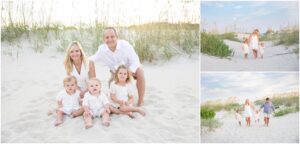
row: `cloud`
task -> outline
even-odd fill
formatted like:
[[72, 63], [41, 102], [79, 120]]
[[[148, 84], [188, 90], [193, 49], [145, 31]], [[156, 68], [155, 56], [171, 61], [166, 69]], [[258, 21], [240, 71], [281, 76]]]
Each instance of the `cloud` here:
[[202, 74], [203, 80], [201, 84], [201, 99], [205, 100], [214, 99], [225, 99], [229, 97], [236, 96], [242, 98], [247, 98], [254, 99], [271, 94], [289, 91], [292, 90], [297, 90], [299, 84], [298, 79], [298, 75], [293, 73], [280, 74], [274, 73], [257, 73], [246, 72], [242, 73], [220, 73], [206, 74]]
[[240, 5], [239, 5], [235, 6], [234, 5], [234, 9], [240, 9], [244, 7]]

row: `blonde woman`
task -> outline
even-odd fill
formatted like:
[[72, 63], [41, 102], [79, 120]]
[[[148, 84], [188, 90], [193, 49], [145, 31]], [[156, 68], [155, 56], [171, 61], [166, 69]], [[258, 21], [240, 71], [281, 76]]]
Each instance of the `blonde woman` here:
[[255, 29], [251, 35], [249, 37], [249, 45], [250, 49], [252, 49], [254, 57], [254, 59], [256, 59], [258, 54], [259, 44], [259, 30], [257, 29]]
[[87, 84], [88, 80], [91, 78], [97, 77], [96, 76], [94, 62], [90, 61], [87, 61], [86, 56], [80, 43], [76, 41], [73, 41], [69, 46], [66, 52], [66, 55], [64, 63], [65, 69], [68, 76], [72, 76], [76, 77], [78, 86], [77, 89], [80, 90], [80, 97], [83, 98], [84, 94], [88, 91]]
[[243, 104], [244, 114], [246, 121], [247, 126], [250, 126], [251, 119], [253, 111], [255, 111], [255, 109], [253, 105], [251, 104], [249, 99], [246, 99], [244, 106]]

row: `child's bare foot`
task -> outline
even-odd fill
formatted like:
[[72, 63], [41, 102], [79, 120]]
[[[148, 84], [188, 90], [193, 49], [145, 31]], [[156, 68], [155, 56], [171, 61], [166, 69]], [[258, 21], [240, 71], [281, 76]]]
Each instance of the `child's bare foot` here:
[[102, 126], [103, 125], [108, 127], [110, 124], [110, 122], [108, 121], [104, 122], [102, 122]]
[[87, 129], [91, 128], [93, 125], [91, 124], [86, 124], [85, 127]]
[[62, 121], [58, 120], [56, 120], [54, 124], [56, 126], [58, 126], [63, 123]]
[[138, 113], [139, 113], [143, 116], [147, 115], [146, 114], [142, 109], [139, 109]]
[[131, 111], [130, 113], [129, 111], [128, 116], [133, 119], [134, 117], [135, 119], [135, 117]]

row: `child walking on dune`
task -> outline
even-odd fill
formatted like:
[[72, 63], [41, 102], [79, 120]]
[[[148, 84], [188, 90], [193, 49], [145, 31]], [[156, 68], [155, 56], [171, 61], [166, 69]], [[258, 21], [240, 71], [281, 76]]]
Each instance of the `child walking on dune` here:
[[236, 118], [238, 122], [239, 126], [241, 126], [242, 117], [241, 112], [241, 110], [239, 109], [237, 109], [235, 115]]
[[259, 50], [261, 58], [263, 58], [264, 52], [264, 43], [261, 42], [259, 46]]
[[249, 51], [248, 40], [247, 37], [244, 41], [242, 48], [243, 50], [244, 58], [247, 59], [248, 57]]

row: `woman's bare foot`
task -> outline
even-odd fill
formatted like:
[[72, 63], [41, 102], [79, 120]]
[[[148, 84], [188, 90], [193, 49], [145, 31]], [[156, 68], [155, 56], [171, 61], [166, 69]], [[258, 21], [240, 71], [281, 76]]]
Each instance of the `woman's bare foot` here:
[[58, 126], [64, 122], [60, 120], [56, 120], [54, 124], [56, 126]]
[[139, 108], [138, 113], [139, 113], [143, 116], [147, 115], [146, 114], [141, 108]]
[[103, 125], [108, 127], [110, 124], [110, 122], [108, 121], [104, 122], [102, 122], [102, 126]]

